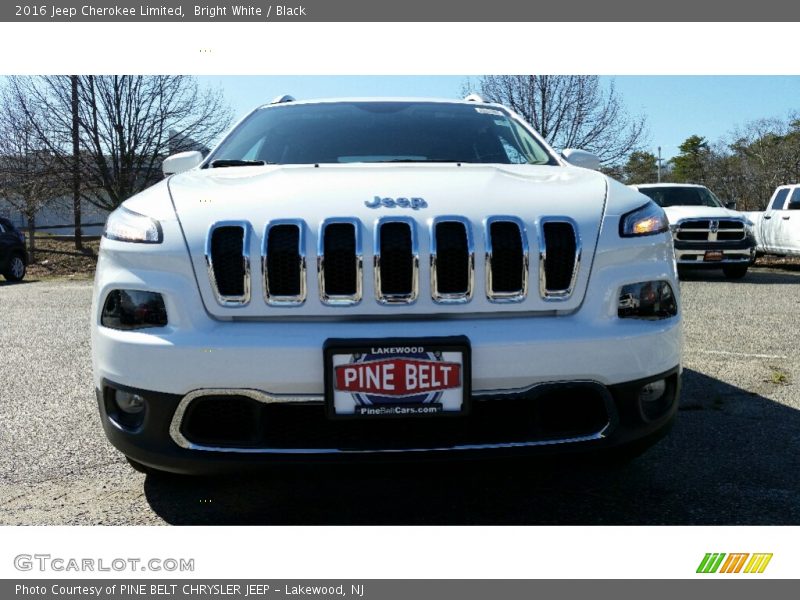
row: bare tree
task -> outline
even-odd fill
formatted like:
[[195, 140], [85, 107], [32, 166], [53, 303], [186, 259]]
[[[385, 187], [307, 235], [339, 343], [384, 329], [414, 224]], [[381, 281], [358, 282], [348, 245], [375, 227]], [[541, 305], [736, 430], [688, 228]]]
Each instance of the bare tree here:
[[21, 106], [38, 139], [70, 177], [74, 157], [73, 88], [77, 97], [77, 125], [80, 160], [81, 196], [101, 209], [112, 210], [129, 197], [161, 179], [160, 163], [171, 152], [209, 146], [230, 124], [231, 112], [220, 91], [201, 88], [194, 78], [186, 76], [132, 76], [126, 75], [90, 76], [9, 77], [8, 91]]
[[[775, 118], [755, 120], [737, 128], [722, 139], [707, 146], [705, 151], [696, 157], [697, 166], [702, 175], [702, 181], [727, 200], [736, 200], [739, 210], [763, 210], [776, 186], [800, 182], [800, 121], [797, 114], [790, 114], [787, 119]], [[693, 138], [689, 138], [681, 147], [683, 152], [685, 146]], [[677, 158], [685, 158], [685, 151]]]
[[[646, 122], [643, 116], [633, 118], [628, 115], [612, 81], [608, 86], [604, 87], [597, 76], [559, 75], [486, 75], [479, 78], [476, 91], [486, 100], [505, 104], [522, 116], [551, 144], [559, 149], [570, 148], [579, 148], [595, 153], [605, 166], [622, 161], [632, 152], [639, 149], [646, 136]], [[467, 82], [465, 88], [469, 88], [471, 84]]]
[[54, 157], [41, 143], [32, 122], [39, 119], [36, 113], [27, 114], [7, 93], [0, 96], [0, 197], [20, 212], [25, 218], [28, 231], [28, 249], [30, 261], [35, 259], [35, 232], [37, 216], [44, 207], [57, 201], [59, 196], [64, 193], [63, 176]]
[[80, 136], [79, 103], [78, 89], [79, 91], [79, 82], [77, 74], [70, 76], [71, 89], [72, 139], [72, 189], [74, 232], [74, 242], [77, 250], [83, 250], [82, 237], [81, 192]]

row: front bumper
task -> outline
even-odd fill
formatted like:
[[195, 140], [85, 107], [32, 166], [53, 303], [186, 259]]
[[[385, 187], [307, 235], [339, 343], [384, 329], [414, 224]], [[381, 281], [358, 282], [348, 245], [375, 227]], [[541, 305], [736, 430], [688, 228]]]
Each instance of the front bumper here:
[[[106, 381], [96, 393], [104, 430], [114, 446], [127, 456], [147, 466], [166, 471], [189, 474], [212, 473], [261, 465], [296, 461], [311, 462], [408, 457], [499, 455], [555, 454], [602, 451], [642, 441], [653, 443], [668, 431], [677, 410], [680, 387], [680, 367], [643, 379], [608, 386], [588, 381], [559, 382], [499, 393], [473, 395], [473, 412], [462, 417], [350, 422], [328, 421], [322, 401], [293, 402], [231, 390], [228, 399], [243, 403], [249, 397], [261, 412], [229, 411], [242, 420], [215, 421], [218, 427], [239, 432], [243, 438], [202, 442], [203, 433], [189, 428], [192, 405], [205, 398], [224, 402], [219, 390], [200, 391], [183, 396], [136, 389]], [[119, 417], [113, 400], [116, 389], [139, 394], [146, 400], [143, 421], [132, 426]], [[644, 384], [663, 379], [667, 383], [663, 396], [653, 403], [643, 403], [638, 396]], [[250, 418], [254, 415], [260, 437], [250, 435]]]
[[[755, 258], [756, 242], [752, 236], [748, 235], [744, 240], [732, 242], [689, 242], [674, 240], [676, 263], [682, 266], [692, 266], [700, 268], [718, 268], [725, 265], [744, 264], [751, 264]], [[706, 252], [722, 252], [722, 260], [705, 260]]]

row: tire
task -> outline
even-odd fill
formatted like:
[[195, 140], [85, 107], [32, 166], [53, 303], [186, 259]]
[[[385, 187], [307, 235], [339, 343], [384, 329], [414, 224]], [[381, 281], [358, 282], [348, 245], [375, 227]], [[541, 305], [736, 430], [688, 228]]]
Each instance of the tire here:
[[749, 265], [728, 265], [723, 267], [723, 272], [726, 278], [733, 279], [739, 279], [744, 278], [748, 271]]
[[20, 281], [24, 278], [26, 271], [25, 261], [19, 253], [12, 255], [11, 259], [9, 263], [8, 271], [4, 273], [5, 280], [16, 282]]

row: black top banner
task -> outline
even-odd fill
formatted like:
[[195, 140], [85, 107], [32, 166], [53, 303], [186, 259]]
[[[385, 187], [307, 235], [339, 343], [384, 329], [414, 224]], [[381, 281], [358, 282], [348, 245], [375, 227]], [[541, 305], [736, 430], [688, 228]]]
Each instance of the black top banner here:
[[791, 3], [784, 0], [762, 0], [754, 3], [741, 0], [672, 0], [668, 3], [637, 0], [571, 0], [560, 2], [540, 0], [494, 0], [487, 2], [468, 0], [399, 0], [395, 2], [375, 0], [303, 0], [277, 4], [255, 1], [233, 2], [221, 1], [205, 3], [181, 0], [134, 1], [130, 0], [61, 0], [54, 2], [0, 3], [0, 22], [39, 22], [43, 21], [108, 22], [215, 22], [301, 21], [316, 22], [657, 22], [662, 21], [685, 22], [780, 22], [800, 20], [800, 3]]

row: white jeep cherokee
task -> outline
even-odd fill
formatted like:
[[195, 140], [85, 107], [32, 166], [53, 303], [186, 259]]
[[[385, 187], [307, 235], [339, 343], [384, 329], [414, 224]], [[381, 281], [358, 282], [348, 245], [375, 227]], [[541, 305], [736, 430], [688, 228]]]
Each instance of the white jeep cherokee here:
[[108, 219], [98, 261], [92, 316], [93, 369], [100, 412], [108, 439], [138, 467], [193, 474], [265, 462], [417, 453], [530, 452], [644, 448], [663, 435], [675, 415], [680, 385], [681, 327], [676, 268], [665, 212], [643, 195], [597, 172], [569, 164], [597, 162], [581, 151], [554, 152], [521, 118], [502, 106], [479, 101], [382, 99], [299, 102], [283, 97], [250, 113], [205, 159], [193, 152], [166, 159], [167, 179], [123, 203]]

